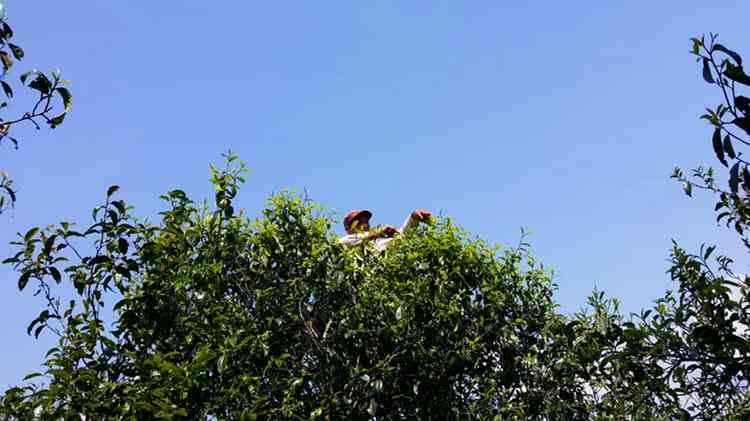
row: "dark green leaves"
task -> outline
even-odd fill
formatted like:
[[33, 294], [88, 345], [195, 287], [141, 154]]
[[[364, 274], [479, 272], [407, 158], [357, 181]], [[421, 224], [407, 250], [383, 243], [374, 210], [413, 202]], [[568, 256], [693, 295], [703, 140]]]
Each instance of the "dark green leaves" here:
[[725, 167], [728, 166], [725, 156], [725, 153], [723, 147], [721, 133], [721, 129], [717, 127], [714, 131], [712, 138], [712, 143], [715, 154], [717, 158]]
[[64, 111], [65, 113], [69, 112], [72, 106], [72, 95], [68, 89], [63, 87], [59, 87], [55, 89], [58, 92], [62, 99], [64, 107]]
[[257, 414], [253, 411], [249, 410], [243, 410], [239, 418], [240, 421], [256, 421], [258, 418]]
[[20, 75], [20, 79], [21, 83], [26, 84], [27, 79], [28, 81], [29, 76], [41, 74], [36, 70], [32, 70], [23, 73]]
[[741, 112], [747, 116], [750, 116], [750, 98], [740, 95], [739, 95], [735, 97], [735, 105]]
[[48, 122], [52, 128], [54, 128], [63, 122], [67, 114], [70, 110], [72, 106], [72, 95], [69, 90], [63, 87], [59, 87], [54, 89], [60, 96], [62, 100], [64, 109], [61, 113], [56, 116], [52, 117]]
[[2, 37], [6, 40], [10, 39], [14, 36], [14, 32], [10, 26], [7, 22], [3, 21], [2, 24]]
[[18, 60], [21, 60], [24, 56], [24, 52], [22, 48], [14, 44], [10, 43], [8, 45], [12, 52], [14, 57]]
[[27, 381], [37, 377], [43, 376], [43, 373], [35, 372], [25, 376], [23, 379], [23, 381]]
[[59, 271], [56, 267], [50, 267], [49, 269], [50, 273], [54, 280], [58, 283], [60, 283], [62, 279], [61, 273]]
[[731, 140], [729, 135], [725, 135], [723, 141], [723, 148], [727, 155], [730, 159], [735, 159], [736, 155], [734, 149], [732, 145]]
[[128, 241], [124, 238], [119, 238], [118, 241], [118, 251], [123, 254], [126, 254], [128, 250], [129, 246], [129, 245]]
[[742, 60], [741, 56], [737, 53], [733, 51], [728, 49], [721, 44], [717, 43], [716, 42], [713, 46], [713, 50], [722, 52], [726, 54], [732, 58], [738, 66], [742, 66]]
[[[705, 260], [728, 264], [711, 246], [692, 257], [675, 246], [670, 273], [678, 289], [632, 320], [618, 313], [617, 301], [595, 292], [585, 313], [573, 315], [557, 313], [550, 273], [530, 256], [528, 249], [500, 249], [468, 235], [443, 217], [398, 239], [381, 255], [365, 247], [348, 249], [339, 245], [330, 220], [308, 199], [286, 193], [270, 197], [261, 217], [250, 221], [240, 212], [226, 212], [234, 207], [244, 167], [229, 159], [225, 168], [212, 167], [215, 207], [206, 209], [177, 189], [164, 195], [165, 205], [155, 225], [129, 216], [126, 203], [111, 199], [119, 187], [109, 187], [103, 205], [94, 208], [91, 225], [74, 232], [69, 224], [29, 231], [17, 242], [18, 254], [9, 260], [21, 274], [43, 286], [69, 279], [76, 291], [75, 300], [65, 307], [53, 295], [46, 310], [28, 327], [31, 334], [62, 325], [60, 342], [45, 358], [45, 383], [22, 396], [7, 391], [0, 405], [18, 419], [28, 419], [27, 413], [5, 404], [10, 400], [25, 408], [50, 407], [59, 413], [47, 418], [73, 418], [84, 412], [93, 419], [307, 419], [311, 416], [326, 419], [507, 419], [676, 418], [692, 396], [708, 396], [707, 403], [740, 396], [733, 389], [737, 369], [723, 370], [744, 345], [732, 326], [741, 319], [723, 319], [725, 315], [737, 315], [737, 303], [731, 301], [724, 281], [713, 276]], [[738, 158], [733, 143], [716, 127], [719, 159]], [[750, 178], [745, 166], [735, 163], [730, 172]], [[709, 418], [717, 412], [699, 408], [690, 410]], [[726, 193], [719, 211], [732, 204], [732, 194]], [[682, 357], [694, 355], [707, 360], [682, 362]], [[114, 314], [113, 324], [103, 321], [101, 314]], [[82, 253], [63, 248], [69, 241]], [[673, 175], [683, 182], [684, 174], [677, 169]], [[720, 414], [732, 405], [720, 403]]]
[[19, 278], [18, 283], [18, 289], [21, 291], [25, 288], [28, 283], [31, 273], [31, 271], [24, 271]]
[[741, 65], [735, 65], [730, 62], [726, 62], [725, 65], [724, 75], [729, 79], [734, 81], [745, 85], [750, 86], [750, 77], [744, 71]]
[[26, 243], [28, 243], [38, 234], [40, 230], [37, 226], [33, 228], [29, 229], [26, 233], [23, 238]]
[[54, 129], [64, 121], [66, 115], [65, 113], [52, 117], [48, 122], [49, 126]]
[[93, 265], [97, 265], [106, 263], [110, 263], [111, 259], [109, 256], [102, 255], [98, 255], [90, 259], [88, 263], [93, 266]]
[[8, 83], [4, 81], [0, 81], [0, 83], [4, 92], [8, 98], [12, 98], [13, 96], [13, 91], [11, 87]]
[[733, 124], [740, 128], [746, 133], [750, 136], [750, 116], [744, 116], [746, 117], [737, 118], [732, 121]]
[[47, 77], [47, 76], [40, 72], [36, 72], [36, 77], [29, 83], [29, 87], [38, 91], [43, 94], [50, 94], [53, 85], [51, 81]]
[[729, 177], [729, 184], [730, 188], [733, 193], [738, 193], [738, 187], [740, 182], [739, 173], [739, 162], [734, 164], [730, 170]]
[[709, 63], [708, 59], [704, 58], [702, 60], [703, 66], [702, 75], [705, 81], [711, 84], [715, 83], [710, 67], [710, 63]]
[[[442, 419], [449, 413], [460, 419], [481, 419], [497, 412], [496, 403], [510, 389], [527, 416], [565, 418], [568, 410], [587, 406], [575, 369], [559, 369], [555, 362], [574, 358], [575, 351], [550, 345], [571, 343], [572, 336], [555, 336], [565, 318], [555, 315], [551, 283], [544, 269], [522, 262], [520, 251], [502, 251], [469, 237], [444, 219], [422, 226], [383, 255], [340, 247], [331, 229], [332, 223], [309, 200], [286, 193], [271, 197], [262, 217], [251, 221], [238, 212], [227, 213], [237, 195], [244, 167], [235, 159], [213, 173], [216, 209], [204, 210], [180, 191], [169, 192], [157, 225], [145, 224], [126, 215], [127, 205], [111, 200], [118, 187], [108, 188], [105, 203], [92, 213], [93, 223], [74, 236], [68, 225], [31, 232], [27, 237], [35, 246], [28, 253], [25, 241], [15, 266], [41, 284], [69, 280], [75, 289], [75, 303], [47, 307], [49, 318], [41, 317], [29, 327], [30, 334], [62, 324], [63, 339], [45, 361], [47, 383], [23, 401], [35, 408], [40, 398], [65, 414], [86, 411], [92, 418], [155, 419], [237, 419], [306, 419], [312, 414], [344, 419], [393, 419]], [[468, 380], [480, 386], [490, 396], [467, 405], [462, 386]], [[490, 361], [504, 354], [509, 360], [491, 370], [476, 370], [476, 361]], [[71, 249], [57, 250], [63, 240], [74, 241], [81, 258]], [[114, 324], [100, 322], [102, 313], [115, 315]], [[50, 265], [63, 252], [71, 259]], [[558, 380], [554, 385], [543, 380], [552, 374]], [[536, 396], [552, 396], [540, 404]]]

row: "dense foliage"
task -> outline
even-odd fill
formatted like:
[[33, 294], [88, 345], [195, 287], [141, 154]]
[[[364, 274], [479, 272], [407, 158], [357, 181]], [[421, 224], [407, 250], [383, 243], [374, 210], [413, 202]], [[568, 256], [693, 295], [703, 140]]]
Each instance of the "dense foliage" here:
[[[0, 118], [0, 147], [9, 144], [14, 148], [19, 148], [19, 142], [13, 130], [16, 125], [27, 123], [39, 130], [42, 123], [53, 129], [62, 123], [72, 104], [72, 94], [65, 86], [69, 82], [62, 79], [59, 71], [53, 71], [48, 74], [35, 70], [31, 70], [20, 75], [21, 85], [30, 88], [38, 96], [28, 111], [6, 118]], [[6, 108], [14, 95], [14, 89], [7, 79], [15, 61], [21, 61], [25, 55], [24, 49], [11, 41], [15, 33], [7, 21], [4, 5], [0, 1], [0, 65], [0, 86], [7, 100], [0, 102], [0, 109]], [[9, 174], [0, 167], [0, 214], [15, 203], [17, 194], [13, 187], [13, 181]], [[59, 110], [55, 111], [56, 102], [60, 103]]]
[[[472, 238], [444, 218], [420, 227], [413, 236], [397, 240], [384, 254], [364, 246], [343, 248], [331, 228], [336, 223], [311, 201], [288, 193], [272, 196], [259, 218], [250, 219], [232, 205], [242, 180], [244, 166], [231, 153], [223, 170], [212, 167], [214, 205], [198, 204], [178, 189], [162, 196], [167, 205], [156, 224], [135, 219], [125, 201], [116, 199], [117, 187], [109, 188], [104, 205], [94, 209], [92, 226], [77, 230], [68, 222], [19, 234], [16, 254], [5, 261], [17, 268], [19, 289], [34, 289], [47, 304], [28, 328], [29, 334], [56, 334], [59, 343], [46, 356], [43, 372], [29, 375], [25, 384], [7, 390], [0, 400], [0, 419], [186, 419], [747, 419], [750, 415], [750, 279], [732, 271], [733, 259], [716, 254], [713, 245], [691, 255], [675, 243], [669, 272], [676, 288], [638, 315], [622, 316], [616, 301], [595, 290], [586, 309], [572, 316], [557, 314], [553, 297], [554, 287], [546, 270], [531, 256], [525, 243], [506, 250]], [[720, 201], [716, 208], [747, 244], [745, 232], [750, 181], [744, 178], [748, 165], [734, 148], [748, 114], [737, 84], [748, 84], [739, 55], [714, 41], [693, 40], [705, 80], [719, 87], [727, 103], [704, 116], [714, 127], [713, 147], [719, 161], [728, 167], [729, 190], [718, 188], [713, 169], [695, 169], [697, 183], [674, 172], [690, 196], [695, 186], [714, 192]]]
[[[582, 383], [573, 377], [576, 362], [560, 344], [568, 331], [562, 317], [555, 314], [550, 279], [522, 248], [503, 251], [477, 240], [471, 241], [447, 220], [438, 221], [379, 255], [366, 248], [343, 249], [331, 232], [332, 221], [317, 211], [314, 204], [287, 193], [272, 197], [261, 218], [250, 220], [232, 208], [242, 167], [231, 166], [211, 177], [217, 191], [214, 211], [198, 206], [179, 190], [163, 196], [169, 204], [158, 226], [134, 221], [123, 201], [113, 200], [114, 187], [105, 205], [94, 211], [95, 223], [80, 234], [67, 224], [28, 232], [18, 240], [19, 254], [8, 260], [20, 271], [19, 288], [37, 287], [50, 304], [28, 328], [38, 335], [47, 327], [59, 335], [59, 345], [48, 353], [45, 387], [17, 387], [7, 392], [1, 405], [6, 415], [21, 419], [35, 414], [53, 418], [84, 414], [97, 418], [184, 418], [297, 419], [301, 418], [476, 419], [556, 413], [574, 416], [585, 392]], [[71, 282], [80, 297], [65, 306], [52, 294], [54, 283]], [[104, 299], [113, 288], [120, 298], [114, 306], [115, 322], [111, 329], [104, 323]], [[91, 239], [93, 254], [85, 256], [73, 240]]]
[[[750, 276], [733, 271], [734, 259], [715, 253], [716, 246], [702, 246], [697, 254], [689, 253], [675, 243], [672, 251], [670, 274], [677, 291], [667, 293], [651, 310], [642, 312], [634, 325], [624, 325], [624, 337], [636, 338], [614, 354], [619, 356], [631, 354], [640, 355], [641, 366], [652, 370], [650, 375], [662, 384], [662, 390], [653, 389], [649, 393], [661, 401], [679, 402], [684, 416], [688, 414], [697, 419], [750, 419]], [[750, 213], [750, 171], [741, 149], [750, 144], [750, 100], [741, 94], [750, 84], [750, 78], [744, 70], [741, 55], [717, 42], [717, 36], [711, 33], [708, 37], [692, 38], [692, 52], [697, 58], [704, 80], [719, 90], [722, 101], [715, 109], [708, 108], [701, 118], [707, 120], [712, 127], [710, 142], [717, 159], [727, 170], [726, 178], [727, 188], [722, 187], [713, 168], [700, 167], [692, 171], [692, 177], [688, 179], [678, 167], [672, 175], [682, 183], [686, 195], [692, 196], [694, 189], [707, 190], [716, 196], [717, 221], [731, 226], [746, 246], [750, 247], [747, 230]]]

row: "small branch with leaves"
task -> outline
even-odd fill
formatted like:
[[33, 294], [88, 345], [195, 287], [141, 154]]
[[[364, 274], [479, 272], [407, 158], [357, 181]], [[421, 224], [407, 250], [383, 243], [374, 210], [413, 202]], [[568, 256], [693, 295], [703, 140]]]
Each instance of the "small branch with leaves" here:
[[712, 148], [717, 159], [728, 170], [728, 189], [721, 189], [716, 183], [714, 169], [700, 167], [694, 170], [691, 178], [685, 177], [680, 169], [676, 169], [672, 176], [681, 183], [686, 194], [691, 197], [694, 188], [707, 190], [719, 196], [715, 209], [718, 213], [717, 222], [724, 221], [727, 225], [731, 225], [750, 249], [750, 239], [746, 233], [750, 222], [750, 171], [748, 167], [749, 161], [743, 158], [743, 153], [734, 146], [750, 146], [750, 98], [738, 93], [740, 89], [750, 85], [750, 76], [745, 72], [741, 55], [717, 42], [717, 34], [709, 34], [708, 37], [691, 38], [692, 46], [691, 52], [701, 65], [702, 77], [707, 83], [717, 86], [721, 93], [722, 102], [713, 109], [708, 108], [700, 118], [709, 122], [713, 128], [711, 139]]
[[[21, 84], [37, 92], [39, 97], [32, 108], [19, 116], [7, 119], [0, 117], [0, 147], [6, 139], [16, 150], [19, 146], [19, 139], [12, 135], [13, 129], [16, 125], [27, 122], [39, 131], [44, 123], [53, 129], [63, 122], [72, 105], [72, 93], [65, 87], [69, 82], [61, 78], [60, 72], [56, 70], [46, 74], [37, 70], [32, 70], [21, 74], [20, 79]], [[0, 23], [0, 63], [2, 67], [0, 71], [0, 86], [8, 101], [14, 98], [14, 89], [6, 79], [14, 65], [14, 61], [20, 61], [25, 54], [23, 49], [10, 41], [15, 33], [4, 18]], [[16, 202], [16, 195], [10, 175], [0, 169], [0, 214]], [[8, 107], [7, 101], [1, 101], [0, 109]]]

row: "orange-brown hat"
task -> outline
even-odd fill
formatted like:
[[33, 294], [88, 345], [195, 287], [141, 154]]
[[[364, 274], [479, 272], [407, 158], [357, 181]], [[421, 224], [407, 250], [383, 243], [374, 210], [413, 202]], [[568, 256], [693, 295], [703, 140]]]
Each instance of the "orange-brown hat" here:
[[343, 221], [344, 227], [348, 230], [352, 223], [360, 217], [363, 216], [369, 220], [373, 214], [369, 210], [361, 209], [356, 209], [358, 210], [353, 210], [347, 213], [344, 217]]

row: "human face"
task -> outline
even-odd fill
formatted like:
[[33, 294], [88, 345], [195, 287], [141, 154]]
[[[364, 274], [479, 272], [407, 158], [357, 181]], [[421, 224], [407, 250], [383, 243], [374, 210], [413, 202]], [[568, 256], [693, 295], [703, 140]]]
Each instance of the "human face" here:
[[350, 226], [348, 232], [350, 234], [360, 232], [365, 232], [370, 230], [369, 222], [369, 218], [365, 216], [360, 216], [354, 220]]

